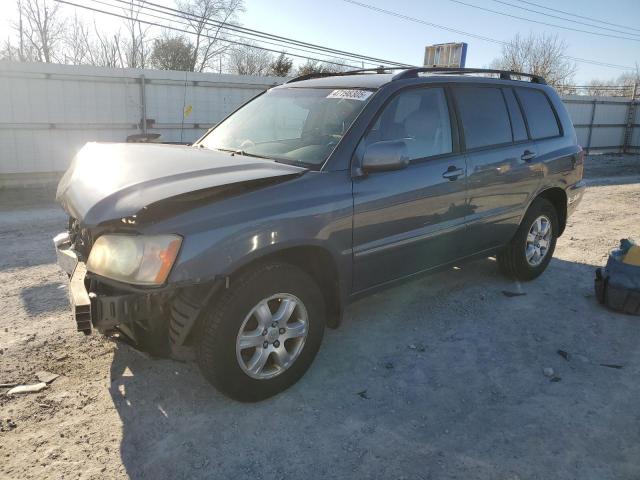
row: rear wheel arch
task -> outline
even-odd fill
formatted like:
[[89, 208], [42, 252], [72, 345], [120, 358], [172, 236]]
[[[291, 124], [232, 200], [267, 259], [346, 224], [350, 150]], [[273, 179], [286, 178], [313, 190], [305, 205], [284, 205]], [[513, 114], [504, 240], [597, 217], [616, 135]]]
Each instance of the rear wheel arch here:
[[549, 201], [554, 207], [556, 211], [558, 219], [559, 227], [558, 237], [561, 236], [565, 229], [567, 220], [567, 205], [568, 201], [566, 191], [559, 187], [551, 187], [540, 192], [534, 199], [543, 198]]

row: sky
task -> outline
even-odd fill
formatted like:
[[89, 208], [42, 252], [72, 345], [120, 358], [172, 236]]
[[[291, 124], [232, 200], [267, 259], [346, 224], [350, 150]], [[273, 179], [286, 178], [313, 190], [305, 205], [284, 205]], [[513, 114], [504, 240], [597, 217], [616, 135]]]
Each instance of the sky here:
[[[467, 67], [485, 67], [500, 54], [501, 45], [390, 16], [339, 0], [245, 0], [245, 11], [237, 18], [243, 26], [308, 42], [357, 53], [412, 64], [422, 65], [425, 45], [460, 41], [468, 43]], [[504, 13], [578, 29], [595, 30], [594, 28], [525, 11], [503, 3], [539, 10], [540, 8], [518, 0], [361, 0], [361, 2], [433, 23], [507, 42], [517, 34], [541, 33], [556, 34], [567, 43], [569, 56], [633, 67], [640, 59], [640, 0], [567, 0], [560, 2], [552, 0], [530, 0], [536, 4], [635, 28], [636, 41], [617, 38], [610, 38], [538, 24], [476, 9], [468, 5], [474, 5]], [[575, 83], [583, 84], [592, 79], [609, 79], [617, 77], [623, 70], [581, 63], [577, 63]], [[0, 38], [6, 38], [13, 13], [12, 8], [3, 8], [0, 14]], [[117, 19], [102, 19], [100, 24], [117, 26]], [[15, 0], [0, 0], [2, 6], [11, 7]], [[171, 7], [172, 0], [154, 0]], [[599, 32], [622, 36], [619, 32], [601, 31]], [[616, 26], [604, 25], [615, 30], [624, 30]], [[578, 21], [590, 23], [587, 19], [573, 18]], [[548, 14], [558, 15], [562, 14], [545, 10]], [[65, 6], [66, 11], [73, 11], [73, 7]], [[79, 4], [86, 0], [74, 0]]]

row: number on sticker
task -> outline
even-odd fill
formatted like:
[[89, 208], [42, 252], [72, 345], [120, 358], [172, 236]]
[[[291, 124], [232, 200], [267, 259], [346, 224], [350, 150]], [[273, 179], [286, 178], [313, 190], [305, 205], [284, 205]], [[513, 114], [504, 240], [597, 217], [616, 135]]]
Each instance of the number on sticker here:
[[331, 98], [346, 99], [363, 101], [367, 99], [373, 92], [365, 90], [345, 89], [337, 89], [339, 90], [334, 90], [325, 98]]

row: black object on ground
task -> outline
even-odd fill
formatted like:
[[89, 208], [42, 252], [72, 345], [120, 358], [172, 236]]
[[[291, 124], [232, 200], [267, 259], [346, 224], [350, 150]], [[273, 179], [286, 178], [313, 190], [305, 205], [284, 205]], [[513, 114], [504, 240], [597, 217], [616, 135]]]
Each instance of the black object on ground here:
[[620, 241], [620, 248], [611, 252], [605, 267], [596, 269], [595, 280], [595, 291], [597, 300], [611, 309], [629, 314], [640, 315], [640, 266], [622, 262], [624, 256], [633, 243], [626, 239]]
[[504, 295], [507, 297], [512, 297], [523, 296], [527, 294], [524, 292], [514, 292], [510, 291], [502, 290], [503, 295]]
[[366, 399], [370, 399], [370, 398], [367, 393], [367, 390], [364, 390], [357, 393], [361, 398]]
[[622, 365], [612, 364], [601, 364], [599, 365], [605, 367], [609, 368], [618, 369], [622, 369], [623, 367]]
[[557, 350], [558, 355], [559, 355], [565, 359], [567, 362], [569, 359], [569, 353], [563, 350]]

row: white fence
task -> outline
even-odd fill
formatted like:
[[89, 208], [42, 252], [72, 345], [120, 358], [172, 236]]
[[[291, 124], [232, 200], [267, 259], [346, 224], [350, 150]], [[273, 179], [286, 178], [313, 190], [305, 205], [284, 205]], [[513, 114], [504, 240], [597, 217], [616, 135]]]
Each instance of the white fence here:
[[96, 67], [0, 62], [0, 186], [32, 184], [55, 179], [67, 168], [70, 160], [80, 147], [88, 141], [126, 141], [127, 136], [144, 133], [159, 133], [163, 142], [192, 142], [239, 105], [267, 88], [282, 82], [282, 77], [258, 77], [169, 71], [100, 68]]
[[571, 117], [577, 134], [579, 143], [589, 152], [636, 152], [640, 150], [640, 115], [639, 100], [621, 97], [589, 96], [567, 95], [562, 97]]
[[[37, 184], [57, 179], [77, 150], [87, 141], [125, 141], [128, 136], [143, 133], [159, 133], [163, 142], [192, 142], [241, 103], [284, 79], [275, 77], [258, 77], [167, 71], [101, 68], [97, 67], [0, 62], [0, 186]], [[638, 151], [640, 147], [640, 108], [629, 108], [638, 103], [626, 98], [570, 96], [564, 98], [575, 125], [580, 143], [591, 151]]]

